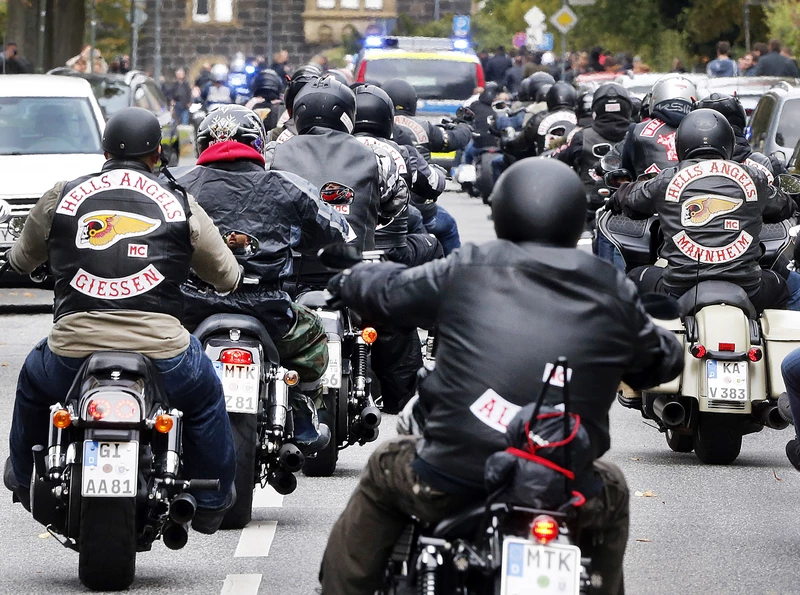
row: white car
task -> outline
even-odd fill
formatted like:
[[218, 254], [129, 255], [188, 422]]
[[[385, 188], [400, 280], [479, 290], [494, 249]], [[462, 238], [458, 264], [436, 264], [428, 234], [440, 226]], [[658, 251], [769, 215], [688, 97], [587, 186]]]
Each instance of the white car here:
[[0, 167], [0, 198], [10, 203], [12, 217], [7, 224], [0, 225], [0, 251], [9, 248], [18, 237], [27, 214], [42, 195], [60, 181], [74, 179], [100, 170], [105, 160], [101, 144], [102, 135], [105, 125], [102, 113], [88, 82], [80, 78], [39, 75], [0, 76]]

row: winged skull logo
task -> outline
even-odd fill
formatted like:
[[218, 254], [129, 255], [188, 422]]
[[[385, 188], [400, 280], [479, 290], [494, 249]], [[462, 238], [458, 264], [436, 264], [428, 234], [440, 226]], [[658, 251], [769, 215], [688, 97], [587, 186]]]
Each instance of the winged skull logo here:
[[686, 201], [682, 204], [682, 225], [691, 227], [703, 226], [717, 217], [736, 211], [741, 205], [743, 201], [739, 199], [710, 195], [697, 197]]
[[77, 244], [78, 248], [87, 248], [97, 250], [103, 250], [113, 245], [124, 238], [136, 237], [146, 235], [153, 231], [160, 226], [161, 221], [144, 217], [130, 213], [95, 212], [85, 215], [79, 222]]

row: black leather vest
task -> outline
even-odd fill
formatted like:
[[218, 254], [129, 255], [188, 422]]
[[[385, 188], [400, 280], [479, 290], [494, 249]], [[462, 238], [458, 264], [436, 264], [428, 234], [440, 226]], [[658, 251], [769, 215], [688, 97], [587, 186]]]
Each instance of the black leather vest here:
[[185, 195], [164, 186], [144, 165], [137, 162], [116, 160], [107, 162], [99, 174], [85, 176], [66, 184], [56, 207], [47, 243], [49, 261], [55, 281], [55, 319], [77, 312], [119, 310], [135, 310], [168, 314], [181, 319], [183, 307], [180, 286], [188, 276], [192, 251], [188, 220], [190, 213]]
[[[319, 188], [322, 200], [327, 202], [344, 215], [357, 238], [351, 242], [362, 250], [372, 250], [375, 246], [375, 230], [377, 222], [380, 198], [378, 162], [373, 152], [349, 134], [329, 129], [314, 127], [306, 134], [298, 135], [275, 147], [271, 169], [294, 173], [306, 179]], [[346, 195], [352, 195], [352, 203], [344, 205], [332, 203]]]
[[635, 177], [647, 173], [656, 173], [678, 164], [678, 156], [675, 141], [675, 137], [677, 129], [658, 119], [652, 119], [636, 125], [633, 130], [635, 151], [634, 155]]

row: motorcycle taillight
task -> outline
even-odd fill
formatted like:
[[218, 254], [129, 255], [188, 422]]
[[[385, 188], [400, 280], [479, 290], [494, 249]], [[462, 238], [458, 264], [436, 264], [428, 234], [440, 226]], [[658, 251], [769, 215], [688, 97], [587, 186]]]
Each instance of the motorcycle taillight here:
[[220, 354], [219, 361], [223, 363], [241, 365], [251, 365], [253, 362], [252, 354], [248, 351], [243, 349], [233, 348], [235, 349], [229, 349], [223, 350]]
[[542, 544], [546, 544], [555, 539], [558, 535], [558, 523], [554, 518], [548, 515], [540, 515], [535, 518], [531, 527], [531, 533], [535, 540]]

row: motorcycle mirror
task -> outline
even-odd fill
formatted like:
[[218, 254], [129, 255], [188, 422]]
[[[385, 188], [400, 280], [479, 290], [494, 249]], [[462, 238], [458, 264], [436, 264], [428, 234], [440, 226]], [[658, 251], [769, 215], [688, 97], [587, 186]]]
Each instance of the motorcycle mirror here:
[[641, 296], [641, 301], [646, 312], [650, 316], [655, 319], [662, 320], [672, 320], [680, 318], [681, 312], [678, 301], [673, 298], [663, 294], [653, 293], [646, 293]]
[[339, 243], [333, 244], [321, 249], [318, 253], [318, 257], [321, 263], [325, 266], [332, 269], [341, 270], [349, 268], [362, 262], [363, 258], [362, 253], [358, 247], [348, 244]]
[[794, 176], [789, 174], [780, 174], [778, 177], [778, 187], [784, 192], [788, 194], [800, 194], [800, 180]]
[[464, 106], [462, 106], [457, 109], [456, 113], [456, 117], [461, 120], [468, 123], [473, 122], [475, 118], [475, 114], [471, 109]]
[[626, 170], [620, 169], [607, 172], [603, 177], [605, 185], [611, 188], [619, 188], [624, 183], [632, 181], [632, 175]]
[[492, 104], [493, 109], [498, 110], [503, 110], [507, 109], [508, 105], [506, 102], [501, 100], [502, 101], [497, 101]]
[[658, 175], [656, 172], [650, 172], [648, 173], [644, 173], [637, 177], [636, 180], [638, 182], [647, 181], [654, 178]]
[[[785, 164], [786, 162], [786, 156], [785, 152], [780, 150], [776, 150], [770, 154], [770, 157], [774, 158]], [[777, 138], [776, 141], [777, 143]]]
[[598, 143], [592, 147], [592, 154], [596, 157], [601, 158], [607, 155], [614, 147], [609, 143]]
[[244, 232], [238, 231], [227, 231], [222, 236], [229, 249], [237, 256], [251, 256], [257, 252], [260, 244], [257, 238]]
[[609, 172], [621, 169], [622, 167], [622, 161], [620, 157], [615, 155], [607, 154], [603, 156], [602, 155], [599, 166], [603, 172]]

